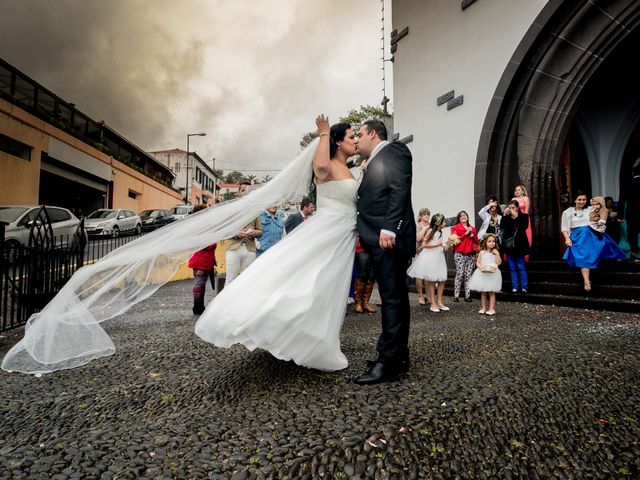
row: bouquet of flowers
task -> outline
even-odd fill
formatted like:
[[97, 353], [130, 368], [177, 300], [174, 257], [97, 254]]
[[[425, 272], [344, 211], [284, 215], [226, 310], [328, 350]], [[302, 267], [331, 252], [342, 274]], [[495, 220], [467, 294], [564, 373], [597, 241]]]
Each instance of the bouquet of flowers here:
[[459, 237], [456, 233], [452, 233], [449, 237], [449, 239], [447, 243], [450, 246], [455, 246], [461, 243], [461, 239]]

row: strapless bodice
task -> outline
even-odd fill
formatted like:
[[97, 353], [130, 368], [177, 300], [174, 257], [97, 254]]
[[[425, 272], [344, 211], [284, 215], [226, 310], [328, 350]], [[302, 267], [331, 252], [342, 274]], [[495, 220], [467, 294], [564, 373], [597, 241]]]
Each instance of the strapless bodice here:
[[357, 193], [359, 185], [357, 179], [332, 180], [317, 186], [317, 206], [318, 214], [332, 214], [352, 216], [355, 218]]

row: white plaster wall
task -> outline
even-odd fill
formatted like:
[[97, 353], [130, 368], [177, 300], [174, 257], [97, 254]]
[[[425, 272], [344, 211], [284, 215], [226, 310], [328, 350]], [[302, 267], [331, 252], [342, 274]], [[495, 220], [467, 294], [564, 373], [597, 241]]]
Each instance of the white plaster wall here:
[[[416, 212], [422, 207], [451, 216], [464, 209], [470, 212], [473, 219], [474, 199], [474, 171], [479, 138], [488, 107], [499, 80], [519, 42], [545, 4], [547, 0], [479, 0], [464, 11], [460, 10], [460, 0], [392, 0], [392, 27], [400, 31], [409, 25], [409, 34], [399, 41], [394, 64], [394, 125], [401, 138], [413, 134], [413, 142], [409, 144], [414, 161], [413, 204]], [[455, 90], [455, 96], [464, 95], [464, 104], [447, 112], [446, 105], [436, 106], [436, 98], [451, 90]]]

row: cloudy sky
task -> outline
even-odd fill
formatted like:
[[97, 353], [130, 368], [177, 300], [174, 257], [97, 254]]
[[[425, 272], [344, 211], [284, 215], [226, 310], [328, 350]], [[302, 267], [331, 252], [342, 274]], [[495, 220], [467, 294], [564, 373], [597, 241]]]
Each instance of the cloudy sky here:
[[[314, 129], [315, 114], [326, 113], [332, 120], [363, 104], [378, 105], [382, 97], [381, 48], [381, 0], [263, 0], [3, 0], [0, 9], [0, 56], [96, 120], [103, 120], [146, 151], [186, 147], [186, 133], [206, 132], [208, 136], [191, 138], [191, 148], [206, 160], [217, 157], [216, 169], [279, 169], [300, 150], [298, 143], [304, 133]], [[385, 0], [386, 36], [390, 33], [390, 0]], [[391, 72], [387, 71], [387, 96], [391, 97]]]

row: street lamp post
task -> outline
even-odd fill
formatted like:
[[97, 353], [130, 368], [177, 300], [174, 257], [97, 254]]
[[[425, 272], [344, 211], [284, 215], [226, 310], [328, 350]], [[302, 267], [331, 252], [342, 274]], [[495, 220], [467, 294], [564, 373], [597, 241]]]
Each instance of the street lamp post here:
[[192, 134], [187, 134], [186, 168], [185, 175], [186, 175], [185, 190], [185, 204], [190, 204], [189, 186], [190, 180], [189, 173], [189, 142], [191, 136], [206, 136], [206, 133], [194, 133]]
[[213, 195], [213, 203], [215, 206], [216, 202], [216, 197], [217, 193], [216, 189], [218, 181], [217, 174], [215, 170], [216, 159], [214, 156], [211, 160], [212, 164], [212, 168], [214, 176]]

